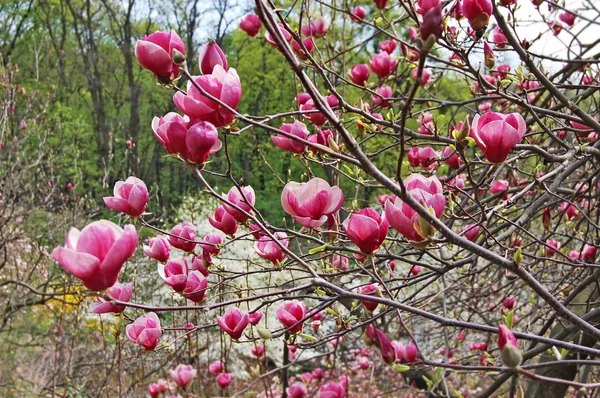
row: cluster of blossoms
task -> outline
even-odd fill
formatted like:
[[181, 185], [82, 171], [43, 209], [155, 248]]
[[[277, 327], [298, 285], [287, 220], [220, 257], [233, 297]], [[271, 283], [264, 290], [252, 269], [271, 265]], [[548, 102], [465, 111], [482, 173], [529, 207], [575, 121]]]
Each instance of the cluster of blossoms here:
[[[383, 313], [383, 299], [391, 295], [382, 279], [396, 279], [393, 245], [400, 244], [421, 251], [452, 240], [438, 239], [438, 229], [457, 229], [456, 241], [465, 246], [476, 245], [491, 238], [488, 226], [483, 226], [484, 215], [465, 209], [464, 203], [498, 202], [499, 209], [517, 197], [514, 193], [529, 183], [516, 174], [506, 177], [498, 172], [529, 131], [522, 114], [510, 111], [493, 98], [478, 106], [480, 112], [450, 128], [450, 133], [445, 136], [440, 120], [429, 111], [420, 112], [412, 139], [431, 139], [435, 143], [403, 150], [410, 170], [404, 175], [399, 165], [397, 180], [385, 185], [396, 193], [379, 195], [379, 205], [361, 207], [356, 199], [350, 204], [341, 187], [309, 172], [299, 181], [282, 182], [281, 207], [300, 228], [284, 230], [266, 223], [257, 209], [257, 196], [252, 186], [235, 183], [208, 216], [208, 223], [218, 231], [200, 238], [193, 223], [184, 221], [163, 234], [149, 239], [143, 250], [146, 256], [157, 261], [158, 276], [177, 294], [194, 303], [203, 303], [222, 282], [215, 273], [222, 248], [239, 237], [253, 241], [254, 251], [272, 269], [281, 270], [291, 263], [322, 262], [311, 277], [347, 273], [354, 259], [369, 280], [352, 285], [351, 294], [360, 295], [360, 314], [370, 317]], [[241, 80], [218, 45], [211, 41], [199, 51], [200, 76], [191, 76], [185, 63], [185, 45], [176, 33], [157, 32], [136, 43], [136, 58], [165, 85], [170, 86], [182, 73], [188, 77], [187, 90], [176, 90], [172, 101], [182, 114], [171, 112], [152, 120], [151, 131], [167, 153], [201, 171], [222, 146], [219, 136], [233, 127], [242, 93]], [[399, 43], [392, 39], [382, 40], [368, 62], [352, 65], [346, 73], [353, 88], [367, 92], [360, 101], [360, 116], [348, 123], [360, 133], [373, 132], [373, 138], [394, 122], [392, 113], [400, 95], [389, 85], [405, 59], [412, 69], [415, 90], [428, 90], [437, 83], [432, 70], [420, 62], [445, 31], [441, 0], [418, 0], [413, 6], [421, 27], [408, 29], [409, 42], [399, 45], [404, 60], [394, 54]], [[68, 232], [65, 246], [53, 250], [54, 259], [92, 291], [107, 291], [94, 307], [94, 313], [123, 313], [133, 294], [133, 284], [117, 282], [122, 268], [138, 246], [138, 235], [133, 224], [120, 227], [109, 221], [98, 221]], [[257, 358], [265, 357], [265, 346], [256, 343], [256, 334], [266, 340], [277, 334], [286, 337], [286, 360], [296, 360], [296, 339], [306, 338], [305, 325], [318, 337], [327, 332], [325, 313], [339, 314], [333, 304], [311, 310], [309, 300], [293, 299], [286, 295], [275, 311], [281, 328], [273, 333], [260, 324], [265, 314], [257, 308], [248, 311], [236, 300], [215, 316], [216, 326], [235, 343], [254, 343], [251, 353]], [[296, 118], [282, 124], [270, 138], [275, 147], [302, 161], [343, 153], [334, 117], [347, 105], [338, 93], [323, 95], [314, 90], [295, 96]], [[371, 351], [378, 352], [383, 362], [397, 368], [421, 363], [424, 351], [412, 334], [409, 341], [390, 340], [391, 332], [371, 320], [363, 326], [362, 337], [367, 349], [355, 358], [355, 366], [365, 371], [373, 366]], [[275, 26], [280, 34], [266, 33], [265, 41], [282, 52], [287, 44], [299, 60], [308, 61], [328, 30], [328, 22], [321, 16], [301, 25], [297, 35], [281, 23]], [[144, 181], [131, 177], [114, 185], [114, 196], [104, 198], [106, 206], [136, 219], [144, 215], [150, 196]], [[457, 0], [450, 15], [457, 20], [466, 17], [474, 39], [479, 40], [485, 33], [494, 9], [490, 0]], [[163, 331], [159, 317], [151, 311], [126, 326], [126, 338], [150, 351], [157, 347]], [[597, 247], [586, 243], [566, 254], [562, 241], [544, 238], [543, 253], [546, 257], [568, 257], [575, 264], [595, 262]], [[514, 370], [523, 362], [516, 338], [509, 327], [503, 324], [497, 329], [501, 363]], [[291, 397], [308, 397], [312, 380], [322, 381], [323, 373], [315, 371], [290, 381], [286, 394]], [[488, 310], [516, 325], [518, 300], [507, 295], [503, 300], [488, 304]], [[473, 93], [479, 94], [500, 84], [512, 70], [506, 63], [478, 81]], [[341, 378], [318, 386], [320, 398], [345, 398], [350, 380]], [[429, 276], [432, 265], [420, 260], [403, 261], [410, 265], [405, 278], [409, 283]], [[191, 365], [180, 365], [169, 373], [173, 382], [183, 390], [197, 374]], [[227, 389], [233, 381], [224, 364], [216, 360], [208, 369], [221, 389]], [[564, 202], [557, 208], [568, 222], [574, 222], [590, 202]], [[258, 36], [263, 23], [255, 14], [244, 16], [239, 27], [252, 37]], [[468, 346], [484, 366], [490, 365], [488, 342], [476, 341]], [[466, 335], [458, 333], [455, 346], [445, 345], [439, 353], [450, 363], [456, 363], [455, 351]], [[505, 251], [514, 253], [514, 264], [519, 267], [523, 237], [512, 237]], [[172, 389], [167, 381], [161, 380], [148, 386], [148, 393], [154, 398]], [[323, 246], [300, 254], [292, 241], [301, 237]], [[492, 71], [496, 61], [491, 44], [483, 40], [485, 66]], [[505, 48], [509, 41], [499, 27], [494, 28], [491, 42], [497, 48]], [[527, 99], [539, 86], [538, 81], [524, 80], [518, 84]], [[353, 23], [362, 24], [367, 16], [365, 8], [359, 5], [350, 11]], [[351, 321], [340, 315], [334, 325], [340, 334], [352, 329]], [[488, 168], [481, 183], [472, 178], [474, 164]], [[570, 121], [576, 133], [589, 138], [591, 134], [587, 125]], [[551, 230], [552, 216], [548, 207], [542, 218], [544, 230]], [[462, 204], [458, 199], [469, 183], [472, 196]], [[572, 17], [563, 13], [558, 17], [564, 24], [573, 25]], [[377, 10], [385, 10], [388, 1], [374, 1]], [[328, 250], [329, 245], [336, 248], [319, 258], [309, 256]], [[335, 347], [343, 341], [343, 336], [330, 341]], [[357, 185], [365, 181], [355, 173]], [[457, 225], [443, 223], [453, 217]], [[507, 8], [515, 2], [500, 1]], [[382, 262], [385, 273], [375, 269]], [[174, 258], [175, 248], [184, 254]], [[343, 145], [354, 144], [350, 138]], [[541, 171], [535, 178], [545, 178]]]

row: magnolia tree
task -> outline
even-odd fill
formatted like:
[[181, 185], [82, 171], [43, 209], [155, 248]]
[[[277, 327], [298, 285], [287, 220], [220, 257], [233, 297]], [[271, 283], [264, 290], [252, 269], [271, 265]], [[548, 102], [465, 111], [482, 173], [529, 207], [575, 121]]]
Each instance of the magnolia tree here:
[[[200, 236], [193, 218], [166, 230], [145, 220], [149, 195], [145, 183], [134, 176], [117, 183], [105, 205], [132, 218], [121, 227], [105, 219], [68, 232], [65, 246], [54, 249], [53, 258], [99, 298], [95, 313], [120, 313], [122, 335], [139, 349], [172, 355], [179, 366], [145, 379], [149, 396], [245, 396], [288, 397], [404, 396], [485, 397], [494, 395], [534, 397], [587, 396], [600, 386], [598, 378], [600, 326], [597, 250], [599, 244], [598, 179], [599, 144], [597, 35], [599, 10], [592, 3], [517, 0], [470, 0], [366, 1], [354, 7], [343, 1], [302, 1], [281, 9], [269, 1], [256, 0], [254, 14], [244, 16], [239, 27], [255, 40], [266, 40], [294, 73], [298, 92], [294, 104], [282, 104], [278, 115], [249, 115], [236, 112], [245, 85], [219, 46], [210, 40], [199, 52], [199, 64], [186, 63], [186, 46], [175, 31], [158, 31], [137, 41], [135, 53], [140, 64], [157, 78], [165, 95], [172, 95], [177, 111], [156, 116], [149, 128], [168, 154], [219, 203], [207, 218], [214, 231]], [[232, 173], [228, 142], [248, 139], [249, 130], [271, 137], [274, 147], [305, 167], [302, 176], [279, 171], [265, 160], [264, 171], [281, 183], [281, 208], [292, 218], [265, 220], [253, 188]], [[170, 306], [136, 301], [143, 286], [119, 276], [123, 266], [137, 249], [158, 263], [158, 271], [137, 270], [136, 278], [161, 278], [174, 293]], [[259, 359], [245, 376], [238, 371], [246, 366], [232, 347], [244, 347]], [[245, 258], [240, 250], [224, 250], [238, 241], [251, 241], [256, 255]], [[153, 229], [160, 234], [141, 243], [141, 229]], [[212, 358], [198, 355], [204, 341], [213, 348]], [[225, 157], [220, 169], [210, 160], [216, 156]], [[225, 193], [208, 182], [217, 179]]]

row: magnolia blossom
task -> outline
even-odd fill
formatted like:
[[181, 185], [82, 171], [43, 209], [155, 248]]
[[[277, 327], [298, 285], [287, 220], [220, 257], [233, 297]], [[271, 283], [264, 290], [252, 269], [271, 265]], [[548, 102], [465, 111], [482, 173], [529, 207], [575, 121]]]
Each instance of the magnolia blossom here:
[[311, 20], [309, 24], [305, 24], [301, 26], [301, 31], [302, 35], [307, 36], [312, 36], [316, 38], [319, 38], [325, 35], [328, 29], [325, 21], [322, 16], [314, 20]]
[[157, 315], [150, 311], [149, 313], [136, 319], [133, 323], [126, 326], [126, 335], [129, 340], [143, 346], [147, 350], [154, 350], [157, 345], [162, 332], [160, 321]]
[[319, 390], [319, 398], [346, 398], [346, 391], [344, 387], [340, 384], [335, 382], [330, 382], [323, 385]]
[[223, 372], [224, 371], [224, 367], [222, 363], [222, 362], [217, 360], [217, 361], [212, 362], [209, 366], [209, 372], [214, 375], [217, 375]]
[[240, 29], [246, 32], [249, 36], [254, 37], [259, 33], [262, 23], [259, 17], [253, 14], [249, 14], [244, 17], [240, 22]]
[[170, 261], [165, 264], [158, 263], [158, 271], [160, 276], [166, 284], [172, 287], [177, 292], [182, 292], [186, 286], [188, 275], [188, 262], [186, 258], [182, 257], [175, 260]]
[[[129, 302], [132, 295], [132, 284], [130, 283], [123, 285], [117, 282], [111, 287], [107, 289], [106, 294], [109, 298], [120, 301], [125, 302]], [[98, 303], [93, 307], [92, 312], [98, 314], [109, 313], [111, 312], [116, 313], [120, 313], [124, 311], [126, 307], [123, 305], [113, 304], [106, 300], [102, 298], [98, 298]]]
[[414, 167], [420, 167], [428, 168], [431, 166], [436, 166], [437, 164], [436, 159], [437, 161], [438, 153], [431, 147], [413, 147], [408, 151], [407, 156], [410, 165]]
[[360, 86], [364, 86], [368, 79], [370, 75], [370, 71], [368, 65], [364, 64], [356, 64], [348, 71], [348, 75], [352, 82]]
[[250, 214], [252, 213], [252, 208], [255, 203], [255, 194], [254, 189], [250, 186], [240, 186], [242, 187], [233, 186], [226, 195], [224, 193], [222, 196], [224, 200], [222, 205], [225, 210], [239, 222], [245, 222], [249, 217], [243, 212]]
[[126, 214], [132, 217], [136, 217], [142, 215], [146, 209], [146, 206], [149, 199], [149, 194], [145, 183], [141, 180], [133, 176], [124, 181], [118, 181], [114, 187], [114, 197], [103, 197], [104, 201], [107, 206], [112, 209]]
[[[377, 296], [378, 292], [377, 285], [373, 283], [359, 287], [357, 290], [358, 294], [366, 295], [370, 295]], [[361, 302], [368, 311], [373, 312], [377, 308], [378, 304], [377, 302], [366, 300], [361, 300]]]
[[214, 68], [211, 74], [209, 74], [193, 78], [195, 85], [190, 81], [187, 86], [186, 94], [179, 91], [174, 94], [173, 101], [178, 109], [191, 118], [196, 118], [208, 122], [217, 127], [221, 127], [227, 125], [233, 121], [236, 115], [220, 104], [205, 96], [196, 87], [196, 85], [200, 86], [206, 92], [219, 100], [230, 108], [234, 110], [236, 109], [240, 101], [242, 93], [242, 87], [238, 74], [234, 68], [230, 68], [226, 71], [222, 66], [217, 64]]
[[228, 373], [220, 373], [216, 378], [217, 383], [221, 389], [225, 389], [230, 385], [232, 378], [230, 374]]
[[307, 389], [303, 383], [301, 382], [296, 382], [286, 389], [287, 396], [290, 398], [303, 398], [307, 397], [308, 393]]
[[288, 248], [290, 243], [287, 234], [283, 232], [275, 232], [274, 235], [277, 239], [277, 242], [272, 239], [268, 236], [262, 236], [255, 244], [255, 250], [257, 254], [261, 257], [270, 261], [276, 264], [284, 260], [285, 254], [281, 246]]
[[156, 260], [161, 262], [165, 262], [169, 259], [170, 253], [170, 246], [167, 239], [163, 236], [158, 236], [153, 238], [149, 238], [148, 245], [144, 245], [143, 248], [145, 255]]
[[203, 166], [207, 160], [209, 156], [215, 153], [221, 149], [222, 143], [218, 137], [218, 132], [215, 126], [211, 123], [198, 120], [190, 122], [188, 117], [182, 117], [175, 113], [171, 112], [161, 118], [155, 117], [152, 122], [152, 128], [155, 136], [168, 153], [172, 155], [179, 155], [185, 161]]
[[209, 216], [208, 219], [210, 224], [214, 227], [220, 230], [224, 233], [228, 235], [234, 235], [236, 232], [238, 227], [235, 219], [223, 206], [219, 206], [216, 210], [214, 216]]
[[463, 231], [462, 233], [464, 237], [471, 241], [475, 241], [480, 229], [480, 226], [477, 224], [468, 224], [464, 226]]
[[[390, 225], [403, 235], [409, 240], [418, 242], [429, 236], [430, 232], [427, 225], [424, 225], [419, 214], [411, 207], [399, 198], [396, 198], [394, 202], [389, 201], [385, 203], [385, 213]], [[427, 178], [419, 174], [414, 173], [405, 179], [404, 184], [409, 195], [427, 209], [433, 210], [433, 215], [438, 218], [442, 215], [445, 207], [446, 201], [441, 183], [435, 175]]]
[[52, 255], [55, 260], [70, 273], [82, 281], [85, 286], [91, 290], [97, 291], [106, 289], [114, 285], [117, 280], [120, 271], [123, 265], [133, 254], [137, 246], [138, 238], [134, 225], [126, 225], [124, 229], [107, 220], [102, 220], [90, 223], [80, 231], [75, 228], [71, 228], [66, 238], [66, 243], [64, 247], [58, 247], [53, 250]]
[[481, 116], [477, 114], [472, 121], [471, 134], [476, 143], [490, 162], [499, 163], [505, 161], [512, 148], [522, 140], [526, 130], [526, 126], [525, 121], [521, 115], [517, 113], [512, 113], [508, 115], [494, 112], [488, 112]]
[[216, 42], [211, 40], [200, 49], [199, 58], [199, 63], [200, 69], [203, 74], [212, 74], [214, 69], [216, 65], [220, 65], [225, 71], [228, 70], [228, 63], [225, 55], [221, 49]]
[[397, 44], [395, 40], [391, 40], [380, 41], [379, 46], [380, 50], [385, 52], [389, 54], [393, 53], [397, 46]]
[[[290, 43], [292, 39], [292, 35], [285, 28], [283, 24], [279, 23], [278, 22], [277, 27], [277, 28], [284, 38], [284, 40]], [[271, 45], [276, 48], [279, 49], [277, 43], [269, 31], [267, 31], [265, 37], [266, 41]]]
[[295, 221], [304, 226], [310, 228], [318, 228], [327, 221], [327, 217], [338, 211], [343, 204], [344, 196], [340, 188], [336, 186], [331, 187], [328, 182], [320, 178], [316, 177], [305, 183], [289, 182], [284, 188], [281, 197], [281, 203], [283, 208]]
[[305, 305], [301, 302], [297, 300], [292, 300], [290, 301], [285, 301], [279, 308], [276, 313], [279, 320], [283, 327], [287, 329], [289, 333], [294, 334], [302, 331], [304, 325], [303, 320], [306, 316], [306, 309]]
[[383, 79], [387, 77], [393, 73], [396, 67], [398, 61], [391, 55], [386, 52], [374, 54], [372, 58], [369, 63], [369, 64], [373, 72]]
[[[306, 144], [279, 133], [277, 136], [271, 136], [272, 141], [278, 148], [295, 153], [303, 153], [306, 147]], [[294, 123], [283, 123], [280, 128], [280, 130], [291, 135], [306, 141], [309, 133], [304, 123], [295, 120]]]
[[180, 364], [174, 369], [169, 371], [169, 374], [172, 380], [180, 387], [185, 388], [191, 381], [195, 377], [196, 373], [196, 369], [195, 369], [190, 365], [186, 365]]
[[259, 323], [263, 316], [264, 315], [263, 312], [257, 311], [259, 312], [255, 312], [249, 313], [249, 323], [255, 326]]
[[521, 362], [522, 358], [518, 345], [516, 338], [511, 330], [505, 325], [500, 325], [498, 329], [498, 347], [501, 352], [501, 359], [504, 364], [510, 368], [514, 368], [518, 366]]
[[375, 90], [378, 95], [371, 96], [371, 100], [374, 105], [378, 105], [382, 107], [382, 108], [386, 108], [390, 106], [390, 102], [384, 99], [390, 98], [393, 96], [393, 92], [391, 86], [383, 86], [379, 87]]
[[381, 217], [376, 211], [371, 208], [365, 208], [352, 214], [343, 222], [342, 226], [346, 234], [351, 241], [358, 246], [361, 251], [366, 254], [370, 254], [376, 251], [386, 238], [389, 227], [388, 222], [385, 217]]
[[208, 284], [208, 281], [205, 276], [201, 272], [197, 270], [193, 270], [188, 273], [185, 286], [182, 292], [185, 298], [193, 302], [197, 303], [201, 302], [204, 298]]
[[357, 6], [351, 11], [350, 15], [350, 19], [355, 22], [359, 22], [359, 23], [365, 18], [366, 14], [366, 13], [365, 9], [361, 6]]
[[462, 12], [467, 19], [469, 23], [473, 30], [478, 31], [482, 30], [488, 25], [490, 16], [492, 15], [493, 10], [493, 6], [491, 0], [463, 0], [462, 7]]
[[187, 252], [191, 252], [195, 249], [196, 245], [195, 241], [196, 237], [196, 227], [192, 224], [186, 221], [185, 221], [175, 226], [171, 231], [168, 239], [170, 244], [174, 247]]
[[178, 77], [179, 73], [179, 65], [175, 64], [172, 59], [175, 51], [176, 50], [185, 56], [185, 45], [183, 41], [173, 29], [170, 33], [161, 31], [157, 31], [149, 36], [145, 35], [143, 39], [136, 42], [135, 53], [137, 59], [142, 67], [153, 72], [156, 77], [169, 81]]
[[348, 266], [349, 260], [347, 257], [343, 256], [335, 255], [337, 256], [333, 256], [332, 261], [332, 266], [337, 269], [341, 271], [346, 271], [348, 270]]
[[220, 328], [225, 332], [230, 335], [232, 339], [237, 340], [242, 336], [244, 330], [247, 326], [249, 322], [248, 313], [241, 311], [239, 308], [231, 306], [233, 307], [228, 307], [224, 315], [225, 316], [217, 316], [217, 322]]

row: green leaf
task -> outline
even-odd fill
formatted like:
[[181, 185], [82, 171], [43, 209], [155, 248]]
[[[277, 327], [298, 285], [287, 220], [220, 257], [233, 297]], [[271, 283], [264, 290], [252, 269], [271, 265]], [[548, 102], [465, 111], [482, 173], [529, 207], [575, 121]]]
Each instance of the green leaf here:
[[309, 254], [311, 254], [311, 255], [319, 253], [325, 251], [329, 245], [328, 243], [325, 244], [320, 246], [309, 250]]

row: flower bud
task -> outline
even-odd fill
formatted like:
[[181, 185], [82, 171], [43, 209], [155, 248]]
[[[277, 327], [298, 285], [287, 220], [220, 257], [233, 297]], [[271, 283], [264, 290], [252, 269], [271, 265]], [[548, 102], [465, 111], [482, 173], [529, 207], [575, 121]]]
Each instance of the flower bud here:
[[501, 352], [501, 360], [504, 365], [512, 369], [517, 368], [521, 364], [522, 360], [522, 356], [521, 352], [518, 347], [511, 344], [507, 344]]
[[199, 58], [199, 64], [201, 72], [206, 75], [211, 74], [216, 65], [220, 65], [226, 72], [228, 69], [228, 63], [225, 55], [219, 46], [213, 40], [209, 40], [209, 42], [205, 45], [204, 45], [200, 51]]
[[488, 68], [492, 69], [495, 65], [495, 56], [493, 51], [491, 47], [486, 40], [485, 42], [484, 40], [484, 54], [485, 64]]

